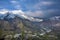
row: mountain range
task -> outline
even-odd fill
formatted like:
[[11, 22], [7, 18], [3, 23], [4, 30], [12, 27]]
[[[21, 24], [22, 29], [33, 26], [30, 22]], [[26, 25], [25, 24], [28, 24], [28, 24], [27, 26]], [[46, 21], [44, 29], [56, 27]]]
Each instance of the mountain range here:
[[10, 11], [4, 12], [0, 12], [0, 29], [4, 30], [5, 31], [17, 31], [15, 32], [20, 33], [22, 29], [23, 25], [24, 27], [24, 31], [27, 32], [38, 32], [42, 34], [50, 32], [54, 29], [54, 30], [58, 31], [60, 27], [59, 28], [60, 24], [59, 26], [60, 22], [60, 16], [58, 16], [46, 19], [41, 19], [43, 18], [39, 19], [41, 18], [36, 18], [29, 16], [25, 14], [20, 10], [18, 12], [16, 11]]

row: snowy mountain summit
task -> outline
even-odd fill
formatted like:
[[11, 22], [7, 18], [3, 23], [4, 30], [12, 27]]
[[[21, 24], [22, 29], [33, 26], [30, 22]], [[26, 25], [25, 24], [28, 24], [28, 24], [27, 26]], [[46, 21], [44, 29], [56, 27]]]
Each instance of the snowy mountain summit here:
[[8, 18], [14, 18], [16, 16], [26, 19], [30, 20], [31, 21], [40, 22], [44, 20], [42, 19], [35, 18], [27, 15], [25, 14], [27, 13], [22, 12], [24, 11], [18, 10], [9, 11], [7, 10], [4, 10], [0, 11], [0, 19], [4, 19], [5, 15], [6, 17], [8, 13], [9, 14]]

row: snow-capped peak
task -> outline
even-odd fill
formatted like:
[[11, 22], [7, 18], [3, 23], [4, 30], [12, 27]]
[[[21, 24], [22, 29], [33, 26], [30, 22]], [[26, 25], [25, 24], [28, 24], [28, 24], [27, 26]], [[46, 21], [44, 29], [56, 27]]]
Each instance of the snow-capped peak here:
[[[42, 19], [39, 19], [26, 15], [22, 10], [13, 10], [13, 11], [9, 11], [9, 10], [2, 10], [0, 11], [0, 14], [2, 14], [3, 17], [2, 17], [2, 20], [9, 13], [10, 15], [8, 16], [9, 19], [11, 17], [11, 18], [14, 18], [15, 15], [17, 15], [18, 17], [21, 17], [30, 20], [30, 21], [36, 21], [36, 22], [40, 22], [43, 21]], [[1, 15], [0, 16], [1, 16]]]

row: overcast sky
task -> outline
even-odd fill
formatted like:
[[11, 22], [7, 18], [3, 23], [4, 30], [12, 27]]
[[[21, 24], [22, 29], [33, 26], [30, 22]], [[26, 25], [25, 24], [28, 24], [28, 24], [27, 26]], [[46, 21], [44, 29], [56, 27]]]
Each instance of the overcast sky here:
[[0, 11], [3, 10], [13, 10], [11, 11], [16, 10], [21, 10], [26, 14], [30, 16], [37, 17], [47, 17], [56, 16], [60, 16], [60, 0], [0, 0]]

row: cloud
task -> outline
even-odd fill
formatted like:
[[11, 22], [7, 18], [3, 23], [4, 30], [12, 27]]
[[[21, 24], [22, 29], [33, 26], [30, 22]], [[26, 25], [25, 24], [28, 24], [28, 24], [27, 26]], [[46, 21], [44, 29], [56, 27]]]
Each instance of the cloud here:
[[32, 11], [41, 10], [47, 10], [51, 8], [52, 9], [55, 7], [57, 7], [59, 8], [57, 4], [57, 6], [55, 6], [56, 4], [56, 2], [52, 1], [47, 0], [49, 1], [43, 1], [45, 0], [41, 1], [41, 0], [40, 1], [32, 5], [25, 5], [28, 10], [34, 10]]
[[21, 15], [26, 14], [21, 10], [12, 10], [14, 11], [9, 11], [15, 14], [20, 14]]
[[44, 13], [43, 15], [43, 11], [37, 11], [31, 12], [33, 11], [29, 11], [25, 12], [27, 15], [35, 17], [40, 17], [38, 16], [43, 17]]
[[28, 1], [26, 0], [19, 0], [22, 1]]
[[20, 5], [16, 5], [15, 8], [17, 9], [21, 9], [21, 6]]
[[46, 6], [54, 4], [53, 2], [47, 1], [43, 1], [42, 0], [41, 5], [48, 5]]
[[[45, 10], [45, 14], [46, 13], [50, 15], [51, 13], [51, 15], [55, 15], [55, 14], [60, 13], [60, 10], [56, 9], [47, 9], [49, 10]], [[58, 15], [59, 15], [60, 14], [58, 14]]]
[[21, 9], [21, 3], [20, 5], [19, 1], [12, 0], [14, 1], [10, 1], [16, 10], [17, 9]]
[[10, 13], [17, 14], [24, 15], [25, 13], [21, 10], [13, 10], [1, 9], [0, 12], [0, 14], [5, 14], [9, 12]]
[[46, 6], [46, 7], [50, 6], [54, 4], [54, 2], [48, 1], [41, 1], [37, 3], [32, 7], [36, 9], [34, 10], [41, 10], [42, 8], [42, 7]]
[[[33, 17], [42, 17], [45, 16], [47, 13], [49, 15], [51, 14], [54, 15], [57, 14], [57, 13], [59, 10], [56, 9], [52, 9], [51, 7], [53, 7], [55, 3], [55, 2], [52, 1], [40, 1], [34, 4], [34, 3], [32, 3], [30, 4], [30, 3], [26, 3], [24, 2], [24, 3], [20, 4], [20, 1], [17, 0], [13, 0], [9, 2], [14, 6], [15, 9], [17, 9], [17, 10], [13, 10], [13, 12], [18, 13], [20, 9], [21, 10], [21, 7], [24, 10], [25, 8], [27, 11], [25, 12], [25, 14], [29, 15], [29, 16], [33, 16]], [[27, 0], [21, 0], [22, 2]], [[2, 10], [2, 13], [4, 14]], [[22, 10], [21, 12], [23, 12]], [[50, 5], [53, 5], [53, 6]], [[55, 6], [58, 7], [58, 6]], [[22, 4], [24, 4], [22, 5]], [[44, 8], [46, 8], [44, 9]], [[47, 9], [47, 8], [49, 8]], [[32, 10], [34, 10], [32, 11]], [[23, 8], [24, 7], [24, 8]], [[50, 9], [51, 8], [51, 9]], [[30, 10], [31, 10], [31, 11]]]
[[14, 4], [19, 3], [16, 1], [9, 1]]
[[0, 9], [0, 14], [4, 14], [8, 12], [8, 10], [6, 9]]
[[[49, 10], [25, 11], [25, 12], [21, 10], [7, 10], [7, 9], [2, 9], [0, 10], [0, 14], [6, 14], [7, 12], [12, 12], [13, 14], [28, 15], [28, 16], [32, 16], [32, 17], [40, 17], [40, 18], [43, 18], [47, 16], [48, 17], [48, 15], [51, 15], [51, 14], [54, 15], [57, 14], [58, 11], [60, 12], [59, 10], [56, 9], [55, 11], [54, 9], [49, 9]], [[47, 15], [47, 14], [49, 14]], [[59, 15], [59, 14], [58, 14]]]
[[41, 18], [44, 14], [43, 13], [43, 11], [37, 11], [31, 12], [33, 11], [27, 11], [25, 12], [21, 10], [13, 10], [1, 9], [0, 12], [0, 14], [4, 14], [8, 12], [14, 13], [15, 14], [26, 15], [36, 17], [40, 16]]
[[[25, 13], [30, 16], [43, 18], [46, 17], [53, 16], [51, 15], [56, 15], [58, 11], [59, 12], [60, 12], [60, 10], [56, 9], [57, 10], [53, 9], [50, 9], [46, 10], [42, 10], [30, 11], [26, 11]], [[59, 13], [57, 14], [60, 15]]]

